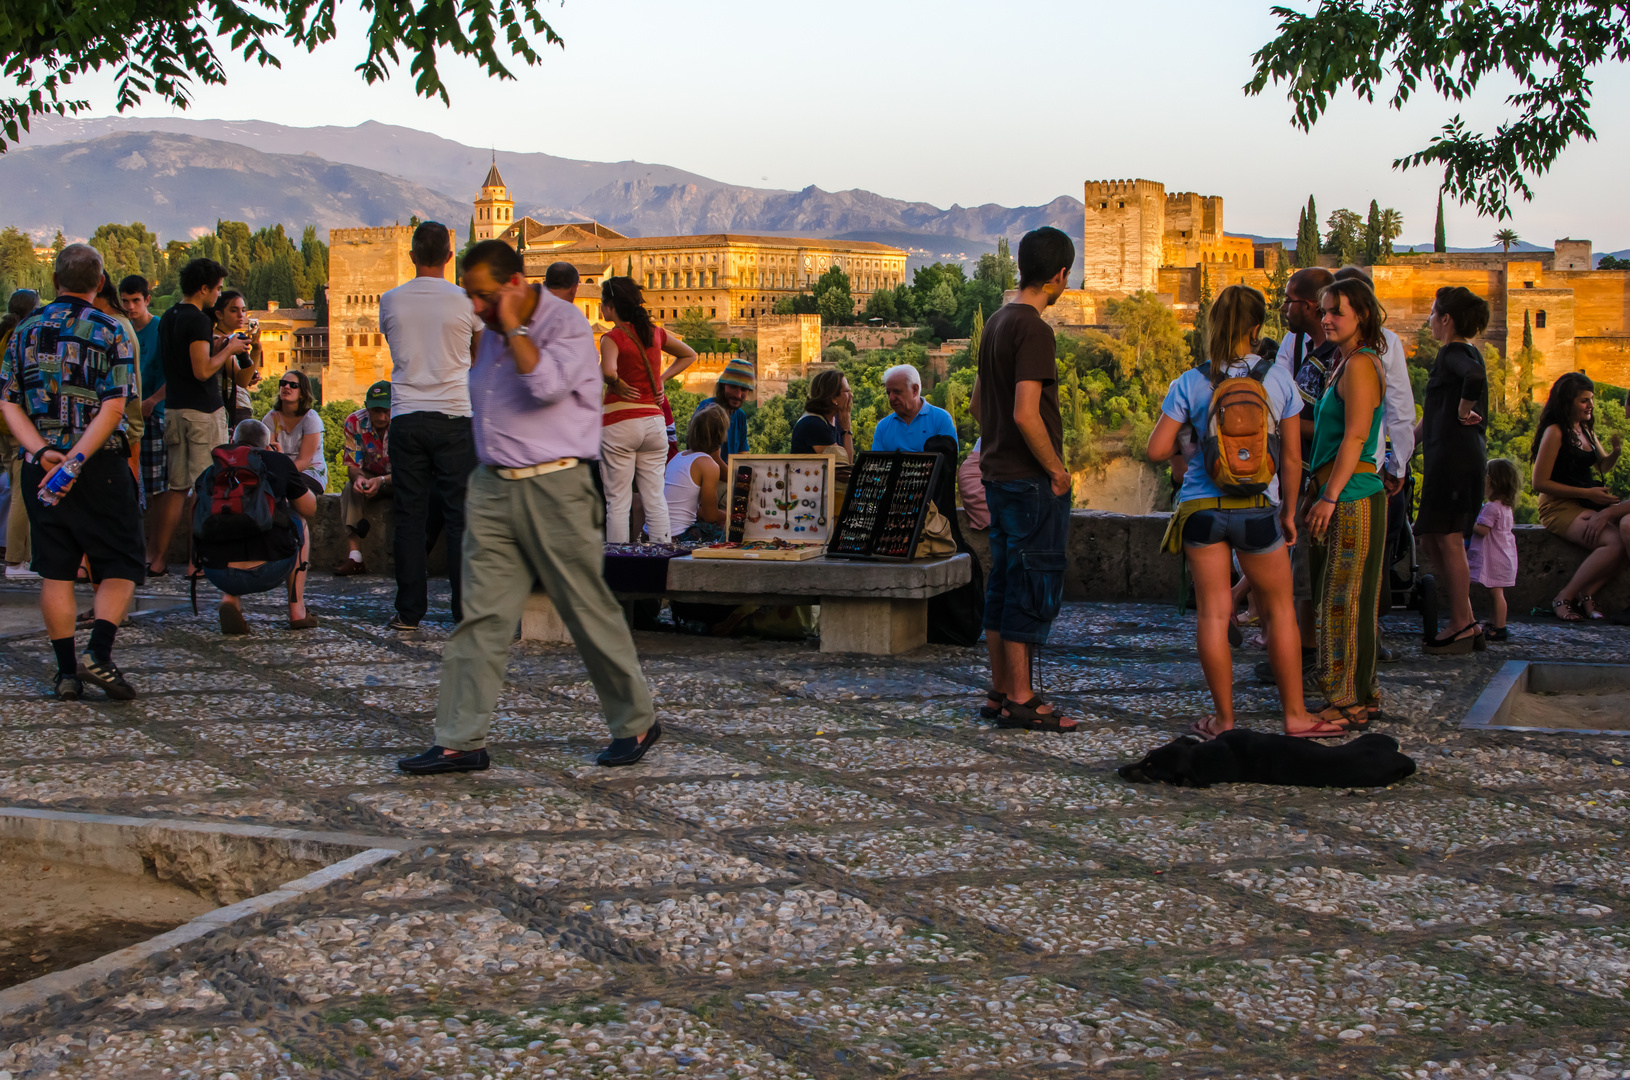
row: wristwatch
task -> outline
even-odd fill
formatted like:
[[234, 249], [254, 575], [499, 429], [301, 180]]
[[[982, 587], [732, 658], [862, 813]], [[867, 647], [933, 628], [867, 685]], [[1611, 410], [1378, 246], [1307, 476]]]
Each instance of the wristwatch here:
[[531, 340], [527, 326], [523, 324], [504, 332], [507, 340], [512, 340], [517, 337], [525, 337]]

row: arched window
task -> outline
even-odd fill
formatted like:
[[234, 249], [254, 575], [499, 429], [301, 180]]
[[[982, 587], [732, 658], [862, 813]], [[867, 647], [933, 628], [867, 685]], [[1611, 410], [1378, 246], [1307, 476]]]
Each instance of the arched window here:
[[1546, 328], [1547, 322], [1547, 316], [1545, 310], [1540, 310], [1536, 312], [1534, 325], [1536, 329], [1542, 329]]

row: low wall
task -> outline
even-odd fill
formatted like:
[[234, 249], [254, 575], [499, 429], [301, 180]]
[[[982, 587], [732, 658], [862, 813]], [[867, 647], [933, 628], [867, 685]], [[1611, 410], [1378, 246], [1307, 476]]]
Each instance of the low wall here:
[[[339, 495], [326, 494], [317, 497], [318, 509], [311, 525], [312, 540], [310, 562], [312, 572], [327, 574], [346, 556], [347, 548]], [[367, 515], [370, 521], [369, 535], [360, 542], [360, 549], [371, 573], [394, 573], [393, 539], [394, 515], [391, 500], [387, 498], [372, 504]], [[177, 528], [167, 555], [168, 564], [183, 570], [188, 559], [190, 521], [184, 520]], [[439, 537], [429, 556], [429, 573], [434, 576], [446, 575], [445, 541]]]
[[[1169, 514], [1129, 515], [1079, 510], [1073, 512], [1067, 551], [1065, 597], [1071, 600], [1110, 601], [1127, 599], [1176, 602], [1180, 580], [1180, 558], [1160, 554], [1159, 547], [1169, 519]], [[1515, 529], [1519, 556], [1518, 586], [1506, 592], [1510, 613], [1518, 616], [1535, 607], [1546, 608], [1583, 559], [1584, 550], [1536, 526], [1519, 526]], [[1598, 605], [1609, 614], [1630, 605], [1630, 572], [1624, 572], [1598, 594]], [[988, 533], [967, 529], [965, 512], [961, 510], [963, 531], [988, 574], [989, 563]], [[1474, 610], [1485, 617], [1491, 613], [1487, 589], [1473, 585]], [[1433, 571], [1423, 560], [1422, 573]]]

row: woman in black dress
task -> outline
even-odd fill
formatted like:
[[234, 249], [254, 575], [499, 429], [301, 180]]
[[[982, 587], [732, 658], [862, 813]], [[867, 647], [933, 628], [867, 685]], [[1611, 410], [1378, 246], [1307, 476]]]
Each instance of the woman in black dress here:
[[1430, 331], [1441, 347], [1427, 383], [1422, 416], [1416, 427], [1417, 443], [1424, 451], [1422, 491], [1414, 532], [1426, 555], [1438, 569], [1438, 593], [1449, 606], [1449, 634], [1428, 639], [1422, 647], [1429, 654], [1465, 653], [1485, 647], [1481, 627], [1472, 612], [1465, 541], [1472, 533], [1485, 495], [1487, 400], [1487, 376], [1481, 353], [1468, 341], [1484, 330], [1491, 314], [1487, 302], [1464, 287], [1439, 288], [1429, 320]]

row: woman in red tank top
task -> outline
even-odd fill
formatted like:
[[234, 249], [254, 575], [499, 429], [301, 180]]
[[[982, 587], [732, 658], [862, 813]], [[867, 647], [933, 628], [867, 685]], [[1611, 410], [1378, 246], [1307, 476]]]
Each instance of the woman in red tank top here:
[[[639, 285], [630, 277], [611, 277], [602, 284], [601, 318], [616, 325], [600, 341], [601, 368], [606, 387], [603, 401], [602, 476], [607, 504], [606, 541], [625, 544], [630, 538], [630, 518], [634, 484], [638, 483], [651, 542], [671, 543], [668, 509], [664, 497], [664, 471], [668, 459], [663, 384], [695, 360], [695, 350], [651, 323]], [[664, 352], [676, 358], [664, 371], [662, 364]]]

